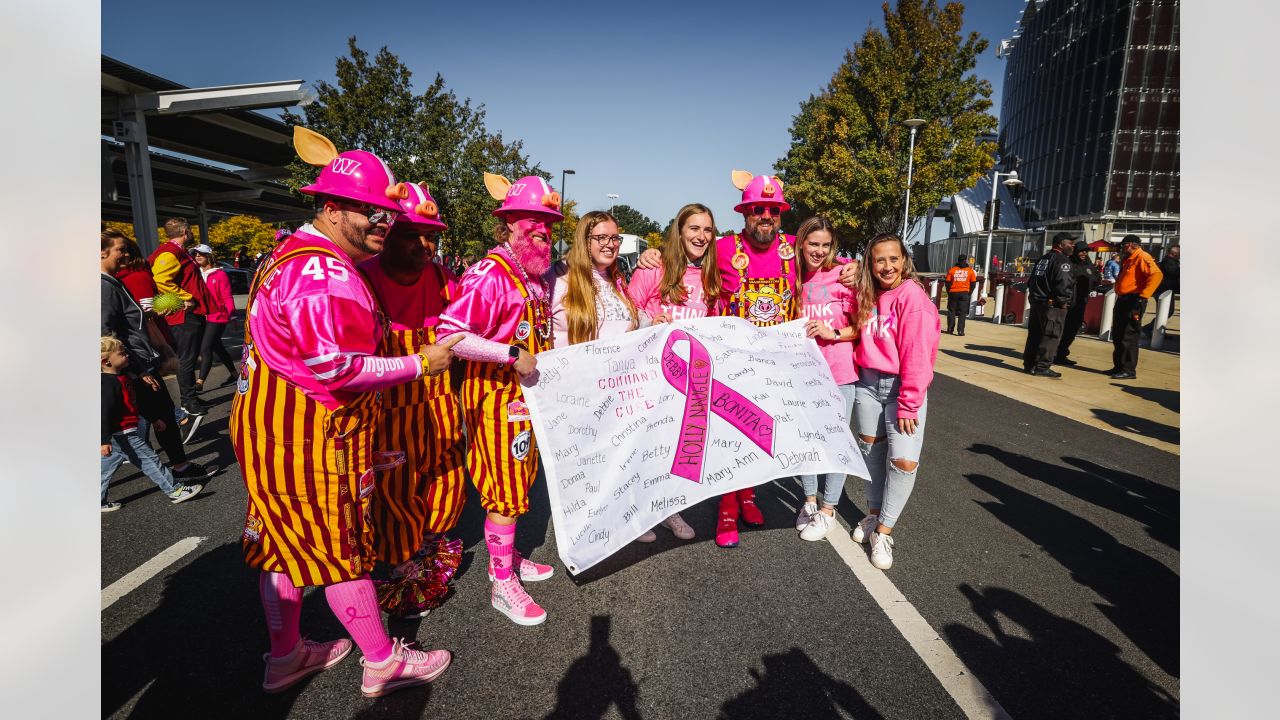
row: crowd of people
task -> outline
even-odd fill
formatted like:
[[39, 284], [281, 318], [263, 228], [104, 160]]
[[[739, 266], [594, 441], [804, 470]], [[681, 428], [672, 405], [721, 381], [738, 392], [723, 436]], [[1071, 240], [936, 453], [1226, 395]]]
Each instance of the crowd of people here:
[[[536, 371], [539, 352], [669, 322], [712, 315], [737, 316], [763, 328], [803, 318], [838, 384], [872, 477], [866, 487], [867, 514], [854, 528], [853, 539], [869, 544], [876, 568], [892, 567], [893, 529], [915, 485], [940, 325], [901, 239], [889, 234], [871, 239], [864, 263], [838, 258], [836, 229], [823, 217], [808, 218], [796, 237], [781, 232], [781, 213], [790, 208], [778, 178], [734, 171], [744, 229], [720, 237], [710, 209], [694, 202], [680, 209], [663, 250], [646, 251], [629, 282], [619, 266], [619, 222], [607, 211], [585, 213], [563, 263], [551, 266], [553, 227], [563, 219], [560, 196], [536, 175], [515, 181], [486, 173], [485, 185], [499, 206], [492, 250], [457, 273], [438, 257], [439, 236], [447, 227], [426, 185], [398, 182], [377, 156], [361, 151], [340, 152], [324, 136], [296, 127], [294, 144], [302, 160], [322, 168], [315, 182], [301, 190], [315, 199], [313, 220], [288, 234], [258, 264], [246, 304], [243, 359], [237, 369], [220, 341], [234, 304], [207, 245], [188, 248], [191, 233], [179, 218], [165, 222], [166, 242], [144, 262], [119, 233], [103, 231], [103, 509], [108, 477], [127, 457], [178, 503], [196, 494], [207, 471], [181, 455], [183, 435], [189, 439], [207, 408], [201, 397], [216, 358], [236, 385], [228, 430], [249, 498], [241, 538], [245, 563], [259, 572], [259, 593], [270, 637], [262, 688], [277, 693], [361, 650], [362, 694], [373, 697], [434, 680], [450, 666], [452, 655], [388, 636], [381, 616], [420, 617], [442, 603], [460, 560], [461, 543], [448, 537], [460, 520], [469, 476], [483, 508], [491, 607], [523, 627], [543, 623], [549, 614], [530, 594], [530, 584], [553, 577], [554, 567], [521, 554], [515, 547], [516, 525], [527, 511], [540, 460], [521, 383]], [[805, 499], [795, 522], [802, 540], [820, 540], [835, 528], [834, 512], [845, 476], [801, 477]], [[765, 524], [751, 488], [721, 496], [713, 537], [725, 549], [740, 544], [739, 527]], [[304, 639], [299, 628], [302, 590], [317, 585], [351, 638], [320, 642]], [[693, 540], [700, 532], [677, 513], [660, 523], [678, 539]], [[181, 398], [176, 406], [159, 380], [162, 369], [176, 371]], [[151, 428], [170, 461], [165, 465], [146, 440]], [[172, 338], [172, 358], [155, 345], [158, 337]]]
[[[1025, 371], [1034, 376], [1058, 378], [1062, 375], [1051, 366], [1073, 367], [1079, 363], [1069, 356], [1072, 344], [1085, 323], [1085, 314], [1090, 297], [1114, 290], [1116, 299], [1111, 318], [1112, 367], [1104, 373], [1116, 380], [1135, 380], [1141, 336], [1153, 330], [1154, 321], [1143, 328], [1142, 321], [1150, 299], [1166, 291], [1180, 292], [1180, 247], [1172, 245], [1158, 264], [1144, 248], [1138, 235], [1126, 235], [1107, 259], [1090, 260], [1088, 245], [1065, 231], [1054, 235], [1051, 248], [1032, 267], [1027, 285], [1030, 313], [1022, 364]], [[949, 312], [947, 333], [962, 336], [976, 274], [963, 253], [945, 275]]]
[[[150, 257], [144, 257], [135, 242], [114, 228], [101, 231], [101, 371], [102, 375], [101, 512], [119, 511], [121, 503], [108, 501], [109, 480], [124, 461], [129, 461], [155, 483], [174, 504], [191, 499], [203, 489], [202, 481], [216, 473], [216, 469], [189, 461], [184, 446], [194, 438], [210, 408], [200, 397], [215, 354], [223, 361], [230, 385], [238, 371], [220, 337], [235, 308], [225, 276], [212, 264], [212, 251], [204, 245], [185, 250], [193, 235], [185, 219], [171, 218], [164, 223], [166, 239]], [[161, 377], [176, 372], [181, 400], [176, 405]], [[161, 462], [150, 441], [152, 431], [168, 462]]]

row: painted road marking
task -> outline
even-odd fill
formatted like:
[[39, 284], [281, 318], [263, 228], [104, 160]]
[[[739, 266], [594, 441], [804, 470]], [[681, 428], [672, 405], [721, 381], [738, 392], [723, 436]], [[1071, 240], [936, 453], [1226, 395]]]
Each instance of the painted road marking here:
[[106, 588], [102, 592], [102, 610], [106, 609], [126, 595], [192, 551], [201, 543], [208, 539], [205, 537], [188, 537], [177, 542]]
[[853, 542], [846, 527], [843, 532], [832, 532], [826, 538], [944, 688], [968, 717], [1010, 720], [1007, 713], [891, 581], [885, 573], [874, 567], [860, 545]]

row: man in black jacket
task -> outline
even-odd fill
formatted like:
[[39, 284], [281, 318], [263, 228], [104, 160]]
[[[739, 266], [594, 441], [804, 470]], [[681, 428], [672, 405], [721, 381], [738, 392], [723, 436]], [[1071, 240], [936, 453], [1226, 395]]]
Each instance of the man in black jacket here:
[[1088, 256], [1088, 245], [1082, 241], [1077, 241], [1071, 259], [1074, 276], [1074, 296], [1066, 314], [1063, 332], [1054, 361], [1056, 365], [1075, 366], [1077, 362], [1068, 358], [1070, 346], [1083, 324], [1086, 306], [1091, 292], [1101, 281], [1101, 274]]
[[[111, 335], [121, 340], [129, 357], [128, 374], [139, 379], [143, 383], [139, 387], [139, 403], [147, 407], [147, 414], [173, 419], [174, 405], [168, 390], [159, 379], [155, 364], [159, 355], [151, 345], [143, 325], [145, 313], [114, 274], [118, 271], [125, 254], [125, 236], [113, 228], [101, 232], [101, 336]], [[164, 430], [156, 428], [156, 439], [168, 456], [173, 473], [178, 480], [183, 481], [209, 477], [213, 473], [206, 467], [189, 461], [183, 447], [183, 440], [177, 422], [165, 422]]]
[[1023, 368], [1032, 375], [1051, 377], [1062, 377], [1051, 368], [1063, 330], [1067, 309], [1073, 299], [1075, 280], [1069, 258], [1075, 241], [1069, 233], [1061, 232], [1054, 236], [1053, 249], [1038, 260], [1032, 271], [1028, 289], [1031, 308], [1028, 334], [1023, 356]]

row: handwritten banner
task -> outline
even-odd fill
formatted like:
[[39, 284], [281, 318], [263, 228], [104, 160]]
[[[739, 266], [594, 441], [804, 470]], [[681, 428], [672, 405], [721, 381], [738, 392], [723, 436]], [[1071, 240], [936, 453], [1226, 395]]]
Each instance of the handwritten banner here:
[[[568, 569], [576, 574], [590, 568], [670, 515], [703, 500], [782, 477], [839, 472], [865, 479], [869, 475], [844, 416], [844, 402], [814, 341], [804, 337], [802, 320], [761, 330], [742, 319], [712, 317], [663, 324], [616, 337], [539, 353], [537, 383], [524, 389], [547, 480], [559, 555]], [[698, 528], [700, 536], [710, 538], [711, 528]]]

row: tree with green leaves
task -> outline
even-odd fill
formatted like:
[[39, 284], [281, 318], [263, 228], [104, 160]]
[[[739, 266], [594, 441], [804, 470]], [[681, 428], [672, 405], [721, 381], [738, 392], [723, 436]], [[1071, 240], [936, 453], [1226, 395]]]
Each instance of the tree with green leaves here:
[[981, 139], [996, 130], [997, 120], [990, 112], [992, 86], [972, 73], [978, 57], [989, 44], [975, 32], [963, 33], [963, 4], [952, 2], [940, 7], [935, 0], [899, 0], [895, 9], [884, 3], [884, 31], [871, 27], [847, 54], [825, 89], [803, 101], [791, 127], [792, 147], [776, 165], [794, 209], [783, 218], [786, 226], [818, 213], [826, 216], [838, 227], [845, 249], [854, 251], [878, 232], [901, 232], [906, 187], [910, 129], [902, 123], [911, 117], [926, 120], [916, 134], [908, 236], [942, 198], [972, 186], [992, 168], [995, 143]]
[[246, 215], [237, 215], [228, 217], [211, 225], [208, 242], [218, 259], [230, 260], [238, 249], [243, 247], [251, 255], [269, 252], [275, 247], [275, 227], [254, 216]]
[[[439, 74], [421, 94], [414, 94], [411, 70], [384, 46], [372, 57], [351, 37], [348, 41], [349, 56], [337, 58], [334, 85], [323, 81], [317, 84], [317, 100], [304, 108], [302, 116], [286, 112], [282, 118], [290, 125], [300, 124], [331, 139], [339, 150], [360, 149], [374, 153], [386, 162], [399, 181], [426, 182], [449, 228], [442, 239], [443, 253], [480, 255], [491, 245], [492, 229], [497, 219], [490, 215], [496, 204], [483, 185], [483, 172], [499, 173], [513, 180], [530, 174], [551, 178], [523, 153], [521, 140], [509, 141], [486, 130], [484, 105], [473, 105], [470, 99], [459, 100]], [[298, 160], [290, 166], [289, 184], [296, 189], [313, 181], [318, 170]]]
[[654, 221], [639, 211], [625, 204], [614, 205], [612, 213], [619, 225], [619, 232], [643, 237], [653, 232], [661, 232], [661, 227]]

